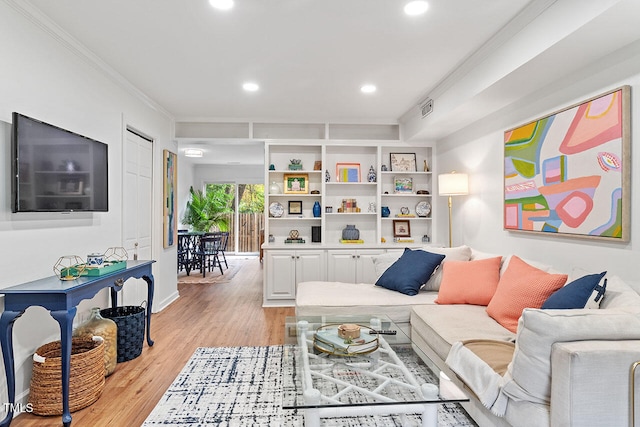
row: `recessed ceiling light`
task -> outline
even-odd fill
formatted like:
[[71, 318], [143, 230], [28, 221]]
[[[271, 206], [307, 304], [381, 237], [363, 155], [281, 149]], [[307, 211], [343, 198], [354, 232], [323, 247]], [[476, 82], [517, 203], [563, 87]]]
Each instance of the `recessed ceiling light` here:
[[184, 153], [186, 157], [193, 157], [198, 158], [203, 157], [203, 151], [199, 149], [185, 149]]
[[245, 91], [254, 92], [259, 90], [259, 85], [253, 82], [245, 82], [242, 87]]
[[209, 0], [210, 5], [215, 8], [221, 10], [227, 10], [231, 9], [234, 5], [234, 1], [232, 0]]
[[377, 90], [375, 85], [371, 84], [366, 84], [362, 86], [361, 86], [360, 90], [364, 93], [372, 93], [376, 91]]
[[426, 1], [419, 0], [417, 1], [412, 1], [406, 4], [404, 8], [404, 12], [408, 15], [413, 16], [420, 15], [426, 12], [429, 6]]

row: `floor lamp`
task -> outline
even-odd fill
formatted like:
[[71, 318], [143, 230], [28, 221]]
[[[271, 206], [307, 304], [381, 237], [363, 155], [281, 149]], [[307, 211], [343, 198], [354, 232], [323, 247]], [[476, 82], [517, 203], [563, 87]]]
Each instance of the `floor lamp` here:
[[452, 247], [452, 196], [466, 195], [469, 193], [468, 188], [468, 174], [458, 173], [454, 171], [450, 173], [438, 175], [438, 190], [440, 196], [448, 196], [449, 222], [449, 247]]

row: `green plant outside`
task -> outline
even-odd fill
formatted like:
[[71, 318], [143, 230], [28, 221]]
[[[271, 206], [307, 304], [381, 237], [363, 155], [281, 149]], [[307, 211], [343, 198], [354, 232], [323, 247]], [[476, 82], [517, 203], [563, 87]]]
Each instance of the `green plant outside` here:
[[190, 186], [190, 200], [187, 204], [182, 220], [182, 223], [191, 227], [193, 231], [202, 232], [208, 232], [215, 228], [220, 231], [228, 231], [229, 223], [229, 218], [228, 214], [232, 212], [234, 194], [223, 191], [207, 191], [204, 193], [200, 190], [195, 190]]

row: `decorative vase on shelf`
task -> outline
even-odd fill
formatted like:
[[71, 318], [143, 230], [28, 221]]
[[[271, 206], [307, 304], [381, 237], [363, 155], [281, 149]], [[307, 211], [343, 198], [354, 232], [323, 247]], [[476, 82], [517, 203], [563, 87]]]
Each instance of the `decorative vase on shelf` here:
[[359, 240], [360, 236], [360, 232], [359, 231], [355, 226], [356, 225], [346, 225], [346, 226], [342, 231], [342, 239], [345, 240]]
[[312, 211], [313, 211], [313, 216], [316, 217], [320, 217], [321, 215], [321, 207], [319, 201], [315, 201]]
[[279, 185], [274, 181], [273, 180], [269, 186], [269, 194], [281, 194], [281, 189]]
[[330, 174], [328, 170], [325, 170], [325, 182], [330, 182], [331, 178]]
[[382, 206], [381, 209], [381, 216], [384, 217], [389, 217], [390, 214], [390, 210], [388, 206]]
[[372, 164], [368, 172], [368, 182], [376, 182], [377, 176], [376, 172], [373, 166]]

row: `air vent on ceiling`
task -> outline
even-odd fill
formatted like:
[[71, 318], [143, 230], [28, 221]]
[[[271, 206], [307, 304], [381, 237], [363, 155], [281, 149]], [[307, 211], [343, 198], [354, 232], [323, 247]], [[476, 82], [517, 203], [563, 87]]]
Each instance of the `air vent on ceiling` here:
[[420, 104], [420, 107], [422, 118], [424, 118], [428, 115], [433, 111], [433, 106], [434, 102], [433, 100], [428, 98], [424, 102]]

